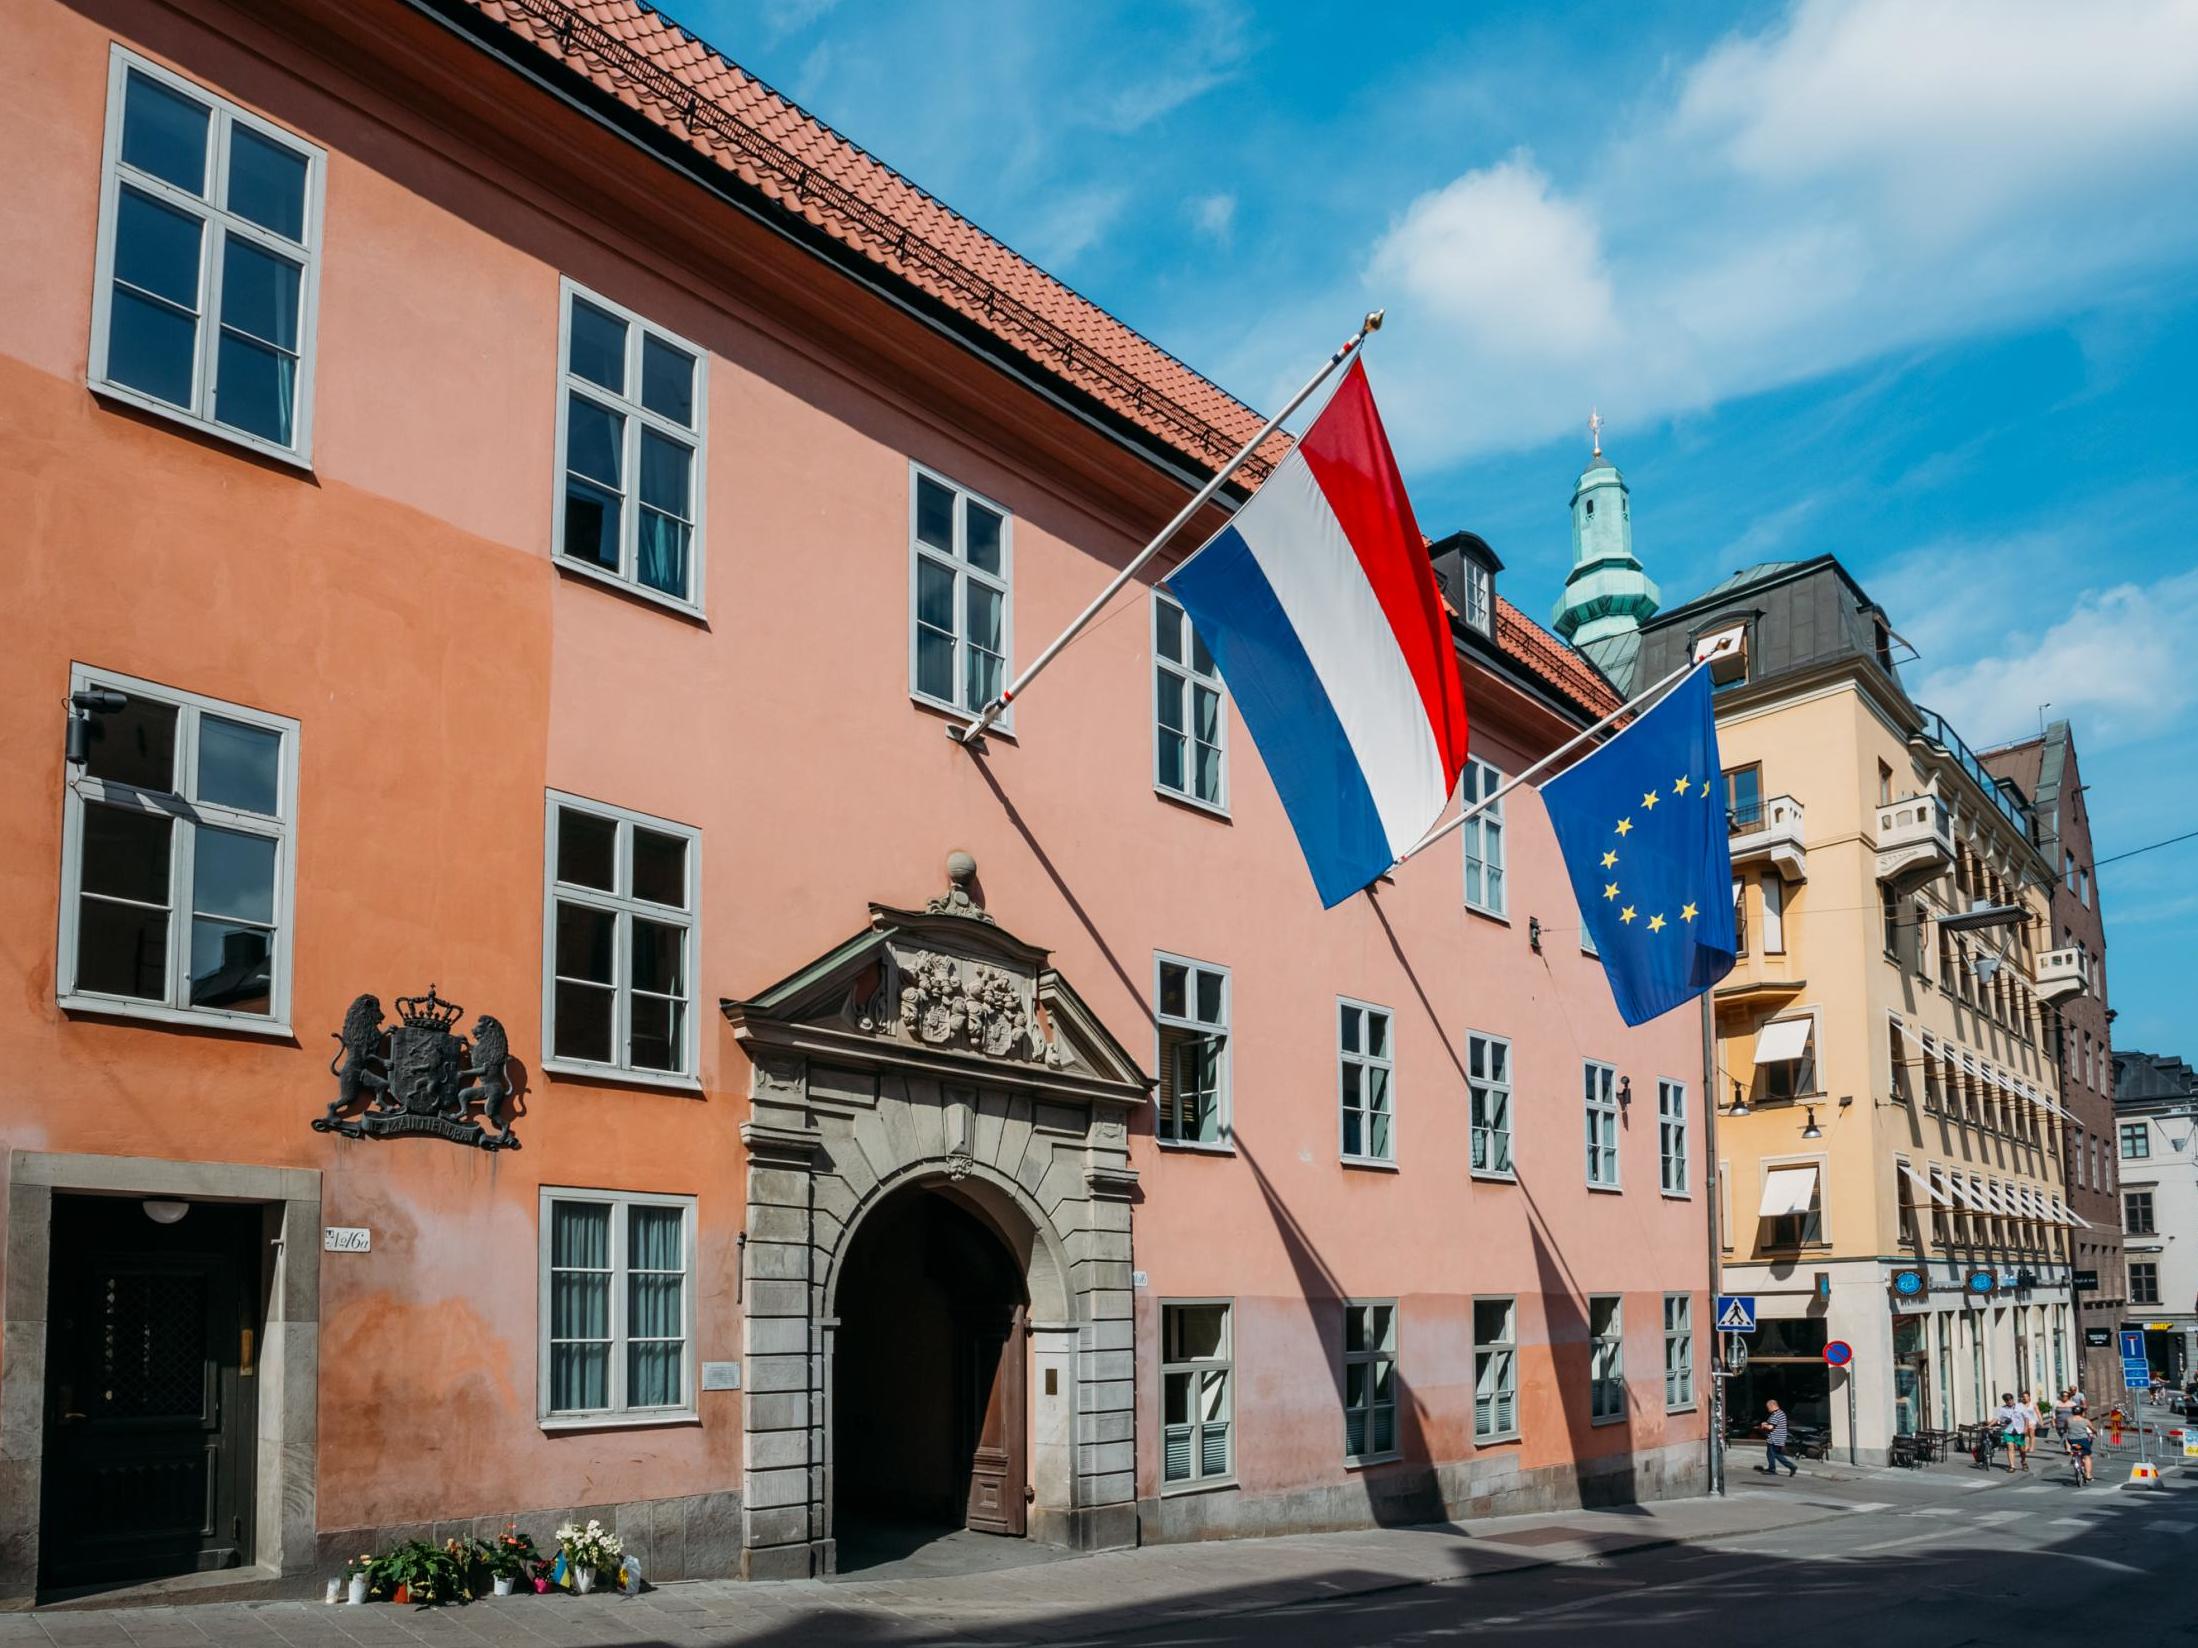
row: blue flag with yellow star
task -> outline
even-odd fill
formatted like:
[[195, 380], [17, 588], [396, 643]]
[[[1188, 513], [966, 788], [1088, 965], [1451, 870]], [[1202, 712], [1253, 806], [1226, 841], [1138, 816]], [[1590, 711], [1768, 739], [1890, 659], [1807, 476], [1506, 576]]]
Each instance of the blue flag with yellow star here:
[[1678, 686], [1606, 744], [1540, 788], [1588, 931], [1596, 943], [1619, 1011], [1629, 1025], [1641, 1024], [1705, 992], [1732, 969], [1736, 951], [1728, 833], [1708, 670], [1697, 666]]

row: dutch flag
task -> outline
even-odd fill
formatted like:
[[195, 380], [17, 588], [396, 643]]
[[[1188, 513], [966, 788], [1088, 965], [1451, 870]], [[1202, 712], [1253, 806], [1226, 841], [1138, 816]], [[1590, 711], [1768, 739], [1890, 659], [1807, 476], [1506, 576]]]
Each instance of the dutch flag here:
[[1219, 666], [1291, 820], [1324, 906], [1332, 907], [1370, 884], [1414, 847], [1444, 812], [1466, 758], [1467, 723], [1448, 615], [1361, 365], [1354, 360], [1337, 391], [1281, 464], [1225, 528], [1166, 579]]

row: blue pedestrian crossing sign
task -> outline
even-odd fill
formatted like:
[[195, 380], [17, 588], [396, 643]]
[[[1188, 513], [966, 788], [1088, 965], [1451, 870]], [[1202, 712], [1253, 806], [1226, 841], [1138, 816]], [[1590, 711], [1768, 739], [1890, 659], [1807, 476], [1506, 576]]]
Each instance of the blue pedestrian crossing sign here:
[[1753, 1333], [1757, 1326], [1755, 1296], [1719, 1295], [1716, 1300], [1715, 1330], [1719, 1332], [1738, 1333]]

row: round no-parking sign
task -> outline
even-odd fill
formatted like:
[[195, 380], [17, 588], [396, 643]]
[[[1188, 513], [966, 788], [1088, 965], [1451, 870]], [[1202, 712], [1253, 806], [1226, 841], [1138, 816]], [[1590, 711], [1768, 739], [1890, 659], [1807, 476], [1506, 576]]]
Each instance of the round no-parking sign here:
[[1850, 1343], [1835, 1340], [1827, 1343], [1824, 1353], [1824, 1361], [1831, 1367], [1842, 1368], [1851, 1364], [1853, 1352]]

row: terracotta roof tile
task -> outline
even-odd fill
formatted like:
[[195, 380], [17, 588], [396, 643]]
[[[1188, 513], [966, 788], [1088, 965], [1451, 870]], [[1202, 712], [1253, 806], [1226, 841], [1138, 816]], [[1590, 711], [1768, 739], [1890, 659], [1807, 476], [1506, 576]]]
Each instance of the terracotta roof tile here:
[[[1030, 360], [1201, 465], [1212, 468], [1258, 431], [1264, 419], [1251, 409], [790, 102], [641, 0], [466, 0], [482, 14], [581, 74], [854, 251], [888, 268]], [[1244, 473], [1255, 482], [1288, 447], [1279, 434]]]
[[[586, 78], [826, 234], [924, 292], [1049, 374], [1081, 390], [1198, 466], [1213, 469], [1260, 429], [1262, 416], [789, 101], [642, 0], [463, 0], [483, 16]], [[1601, 673], [1500, 597], [1497, 644], [1567, 696], [1599, 715], [1619, 703]], [[1255, 484], [1288, 449], [1289, 436], [1277, 433], [1242, 473]]]

